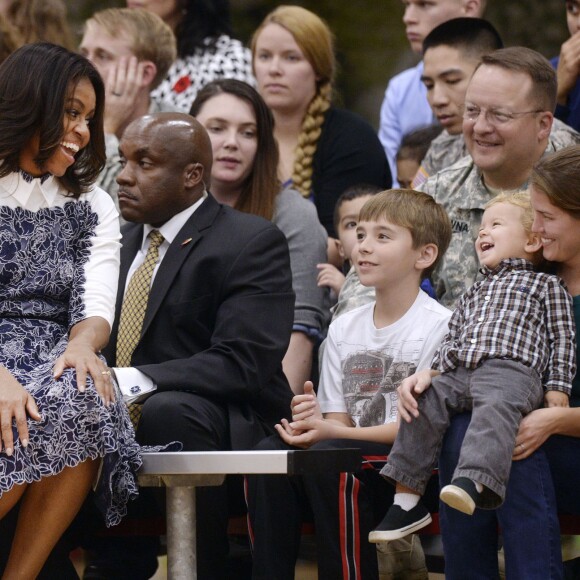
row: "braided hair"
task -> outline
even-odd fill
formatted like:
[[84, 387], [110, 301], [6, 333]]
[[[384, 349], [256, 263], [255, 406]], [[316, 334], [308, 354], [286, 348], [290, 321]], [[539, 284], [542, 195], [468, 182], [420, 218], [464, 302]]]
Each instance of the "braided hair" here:
[[257, 38], [264, 27], [273, 23], [283, 27], [290, 32], [316, 74], [316, 93], [309, 105], [303, 120], [296, 150], [292, 175], [293, 187], [305, 197], [310, 197], [312, 186], [313, 161], [325, 116], [331, 105], [336, 63], [334, 52], [334, 39], [329, 27], [320, 17], [306, 9], [298, 6], [281, 5], [268, 15], [254, 33], [251, 44], [252, 52], [255, 56]]

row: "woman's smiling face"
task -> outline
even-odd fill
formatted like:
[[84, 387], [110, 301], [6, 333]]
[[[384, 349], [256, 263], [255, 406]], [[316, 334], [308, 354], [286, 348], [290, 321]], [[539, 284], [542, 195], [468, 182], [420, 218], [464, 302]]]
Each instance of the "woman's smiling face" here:
[[33, 138], [21, 152], [19, 160], [20, 168], [33, 175], [38, 175], [48, 172], [58, 177], [63, 176], [69, 167], [74, 164], [77, 153], [89, 144], [90, 138], [90, 131], [89, 124], [94, 115], [96, 104], [96, 98], [93, 86], [88, 78], [83, 78], [73, 87], [69, 91], [65, 105], [65, 112], [63, 120], [64, 130], [64, 135], [59, 147], [40, 169], [34, 160], [38, 156], [39, 148], [39, 141], [38, 137]]
[[564, 210], [554, 205], [546, 194], [538, 188], [532, 186], [530, 193], [534, 214], [533, 231], [539, 234], [542, 241], [544, 258], [550, 261], [566, 264], [576, 260], [580, 254], [580, 220]]

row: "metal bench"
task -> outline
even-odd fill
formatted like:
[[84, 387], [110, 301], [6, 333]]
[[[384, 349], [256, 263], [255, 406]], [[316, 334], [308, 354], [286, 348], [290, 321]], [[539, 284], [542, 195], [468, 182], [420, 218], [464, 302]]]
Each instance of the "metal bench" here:
[[199, 486], [213, 486], [222, 484], [227, 474], [278, 474], [297, 475], [309, 473], [357, 471], [361, 464], [361, 455], [358, 449], [334, 450], [245, 451], [199, 452], [165, 452], [144, 454], [142, 467], [139, 472], [139, 485], [154, 487], [166, 486], [166, 503], [167, 509], [166, 524], [168, 566], [168, 580], [196, 579], [196, 569], [196, 521], [195, 488]]

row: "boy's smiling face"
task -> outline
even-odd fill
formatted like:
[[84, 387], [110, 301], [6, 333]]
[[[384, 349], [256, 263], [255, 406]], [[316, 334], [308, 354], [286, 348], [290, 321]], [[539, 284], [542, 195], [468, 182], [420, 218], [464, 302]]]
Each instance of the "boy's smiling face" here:
[[378, 219], [374, 221], [360, 221], [356, 229], [357, 240], [352, 255], [352, 260], [361, 282], [365, 286], [374, 286], [377, 290], [388, 289], [394, 285], [408, 283], [414, 280], [417, 284], [420, 271], [417, 267], [417, 262], [421, 255], [421, 249], [413, 249], [413, 242], [410, 230], [392, 223], [386, 219]]
[[524, 210], [520, 207], [508, 202], [499, 202], [487, 208], [484, 213], [475, 247], [480, 264], [491, 269], [497, 267], [502, 260], [510, 258], [524, 258], [530, 260], [542, 245], [537, 234], [527, 233], [522, 222]]

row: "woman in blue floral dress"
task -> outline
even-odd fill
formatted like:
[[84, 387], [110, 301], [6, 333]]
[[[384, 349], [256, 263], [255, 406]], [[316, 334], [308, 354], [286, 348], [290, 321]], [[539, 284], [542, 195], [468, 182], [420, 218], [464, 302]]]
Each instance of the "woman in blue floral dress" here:
[[125, 512], [127, 499], [137, 493], [134, 472], [140, 465], [140, 452], [122, 399], [99, 352], [106, 345], [113, 320], [118, 271], [120, 240], [117, 212], [108, 194], [92, 185], [105, 162], [103, 126], [104, 88], [99, 74], [86, 59], [55, 45], [43, 43], [27, 45], [13, 53], [0, 67], [0, 519], [19, 501], [19, 519], [4, 577], [34, 578], [62, 533], [74, 517], [98, 476], [98, 496], [109, 525], [117, 523]]

